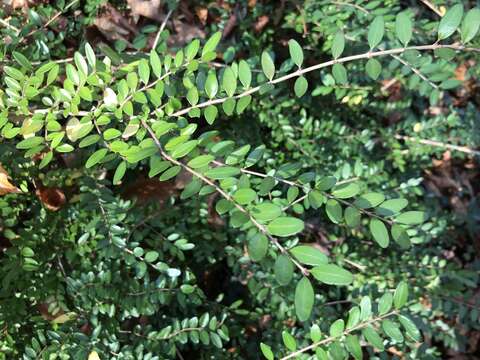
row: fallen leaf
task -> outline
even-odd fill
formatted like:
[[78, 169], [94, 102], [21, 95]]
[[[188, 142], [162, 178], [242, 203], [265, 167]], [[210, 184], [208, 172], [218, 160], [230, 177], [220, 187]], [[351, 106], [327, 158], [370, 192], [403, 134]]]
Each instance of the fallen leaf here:
[[21, 190], [9, 182], [9, 178], [8, 174], [4, 168], [3, 168], [0, 163], [0, 196], [2, 196], [11, 193], [19, 193], [22, 191]]
[[203, 25], [205, 25], [208, 17], [208, 8], [198, 6], [195, 8], [195, 12], [200, 21]]
[[42, 187], [36, 190], [36, 194], [40, 200], [47, 209], [51, 211], [57, 211], [62, 208], [66, 201], [65, 195], [61, 189], [57, 188], [50, 188]]
[[205, 38], [205, 32], [195, 25], [191, 25], [187, 23], [174, 19], [173, 24], [174, 33], [169, 37], [168, 42], [169, 47], [180, 47], [186, 44], [192, 40], [197, 38], [201, 39]]
[[127, 0], [127, 2], [130, 7], [133, 16], [138, 20], [138, 17], [141, 16], [154, 20], [161, 23], [165, 17], [160, 10], [161, 0]]
[[269, 20], [269, 17], [265, 15], [263, 15], [259, 17], [254, 25], [254, 30], [258, 33], [262, 31], [264, 27], [268, 24]]

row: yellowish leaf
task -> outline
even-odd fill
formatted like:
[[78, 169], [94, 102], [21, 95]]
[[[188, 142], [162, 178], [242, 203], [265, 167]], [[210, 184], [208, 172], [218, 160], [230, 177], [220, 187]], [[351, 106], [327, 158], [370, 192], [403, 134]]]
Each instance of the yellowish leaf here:
[[100, 358], [97, 352], [95, 351], [93, 351], [89, 354], [88, 359], [89, 360], [100, 360]]

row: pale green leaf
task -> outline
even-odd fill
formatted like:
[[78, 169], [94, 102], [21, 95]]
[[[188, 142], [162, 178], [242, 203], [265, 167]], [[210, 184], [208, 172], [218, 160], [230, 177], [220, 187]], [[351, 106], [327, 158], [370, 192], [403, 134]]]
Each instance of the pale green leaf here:
[[286, 237], [291, 236], [303, 231], [304, 227], [304, 222], [298, 218], [288, 217], [279, 217], [274, 220], [268, 224], [267, 228], [270, 234], [275, 236]]
[[348, 271], [336, 265], [330, 264], [323, 264], [313, 268], [311, 271], [312, 275], [318, 280], [324, 283], [332, 285], [346, 285], [350, 284], [353, 280], [353, 275]]
[[456, 4], [447, 11], [440, 21], [438, 28], [438, 39], [441, 40], [445, 39], [449, 37], [456, 31], [460, 24], [463, 16], [464, 9], [462, 4]]
[[312, 286], [308, 278], [304, 277], [298, 282], [296, 287], [295, 294], [295, 308], [296, 314], [299, 320], [303, 322], [308, 320], [310, 318], [313, 307], [314, 301], [314, 291]]
[[382, 40], [384, 35], [384, 23], [383, 16], [377, 16], [372, 22], [369, 28], [368, 35], [368, 42], [371, 50], [378, 46]]

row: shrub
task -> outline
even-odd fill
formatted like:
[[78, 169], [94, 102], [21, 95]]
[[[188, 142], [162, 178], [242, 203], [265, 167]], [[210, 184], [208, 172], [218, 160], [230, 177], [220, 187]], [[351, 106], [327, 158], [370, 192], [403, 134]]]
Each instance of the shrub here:
[[[449, 233], [469, 219], [454, 219], [421, 184], [423, 172], [439, 148], [475, 155], [477, 151], [443, 142], [451, 133], [466, 134], [464, 145], [476, 144], [474, 104], [460, 111], [449, 97], [463, 83], [455, 77], [457, 63], [479, 51], [475, 44], [480, 22], [479, 10], [453, 4], [439, 21], [415, 20], [413, 10], [401, 11], [399, 4], [340, 5], [306, 2], [304, 14], [288, 13], [284, 27], [301, 33], [308, 22], [319, 28], [301, 40], [289, 39], [280, 50], [268, 46], [268, 35], [252, 48], [267, 47], [248, 58], [225, 58], [221, 65], [215, 62], [223, 34], [215, 31], [203, 44], [197, 38], [181, 48], [168, 49], [166, 35], [150, 53], [116, 54], [111, 48], [106, 57], [86, 42], [70, 59], [30, 61], [31, 48], [20, 49], [21, 37], [7, 48], [0, 93], [0, 211], [2, 288], [0, 305], [3, 358], [124, 358], [298, 358], [341, 359], [375, 354], [427, 358], [441, 355], [448, 348], [463, 350], [466, 340], [455, 334], [456, 305], [464, 327], [478, 329], [478, 309], [468, 299], [478, 285], [478, 264], [472, 261], [473, 248], [469, 248], [462, 263], [448, 260]], [[401, 98], [377, 79], [393, 79], [404, 87]], [[421, 113], [430, 106], [441, 106], [452, 112], [431, 118]], [[473, 77], [478, 71], [476, 64], [467, 71]]]

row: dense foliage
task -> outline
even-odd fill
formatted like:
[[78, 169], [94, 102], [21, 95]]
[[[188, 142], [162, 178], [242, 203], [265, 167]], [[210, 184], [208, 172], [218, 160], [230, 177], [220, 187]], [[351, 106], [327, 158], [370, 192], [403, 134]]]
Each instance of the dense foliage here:
[[[310, 359], [383, 358], [442, 359], [461, 354], [475, 358], [480, 337], [478, 235], [480, 228], [478, 150], [480, 123], [478, 94], [480, 9], [470, 2], [437, 4], [390, 1], [246, 1], [186, 2], [162, 4], [142, 1], [112, 2], [37, 3], [1, 9], [0, 158], [0, 359]], [[129, 31], [105, 31], [106, 12]], [[194, 6], [197, 19], [188, 11]]]

